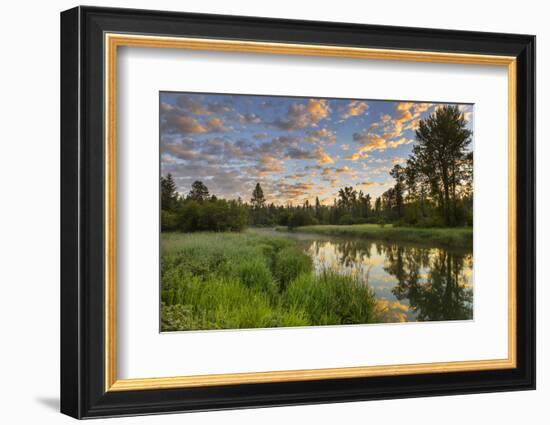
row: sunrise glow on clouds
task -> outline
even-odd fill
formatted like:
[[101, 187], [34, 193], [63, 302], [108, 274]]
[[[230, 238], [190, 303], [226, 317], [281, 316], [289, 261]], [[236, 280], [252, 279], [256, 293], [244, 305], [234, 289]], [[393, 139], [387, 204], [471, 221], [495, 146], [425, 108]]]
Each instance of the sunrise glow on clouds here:
[[[350, 186], [376, 197], [394, 184], [388, 173], [394, 164], [405, 162], [412, 149], [419, 120], [425, 118], [440, 105], [432, 103], [239, 95], [160, 92], [160, 105], [161, 174], [173, 174], [180, 193], [186, 194], [195, 180], [202, 180], [213, 194], [221, 198], [249, 201], [253, 189], [258, 181], [261, 185], [268, 203], [283, 204], [301, 204], [307, 199], [311, 204], [317, 196], [325, 204], [331, 204], [340, 186]], [[459, 105], [471, 129], [473, 105]]]

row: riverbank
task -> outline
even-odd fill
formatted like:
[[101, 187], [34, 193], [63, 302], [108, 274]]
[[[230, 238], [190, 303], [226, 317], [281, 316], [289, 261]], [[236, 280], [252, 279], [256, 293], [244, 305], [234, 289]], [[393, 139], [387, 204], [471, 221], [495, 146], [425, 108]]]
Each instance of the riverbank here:
[[301, 250], [295, 242], [281, 237], [244, 233], [161, 233], [161, 331], [256, 328], [352, 324], [379, 322], [377, 307], [373, 292], [367, 284], [349, 275], [325, 272], [317, 276], [313, 271], [310, 257]]
[[[381, 226], [376, 224], [357, 224], [355, 225], [317, 225], [297, 227], [293, 231], [297, 232], [336, 236], [360, 237], [388, 241], [396, 241], [420, 243], [427, 243], [441, 245], [447, 247], [472, 249], [473, 245], [473, 227], [447, 228], [429, 228], [407, 227], [394, 227], [390, 225]], [[287, 227], [280, 226], [275, 230], [284, 231], [288, 231]]]

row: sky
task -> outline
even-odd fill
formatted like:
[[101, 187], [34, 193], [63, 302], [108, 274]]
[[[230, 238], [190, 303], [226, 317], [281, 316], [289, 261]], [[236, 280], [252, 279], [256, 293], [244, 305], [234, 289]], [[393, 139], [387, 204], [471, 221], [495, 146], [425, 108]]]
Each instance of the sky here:
[[[261, 185], [267, 202], [278, 205], [314, 203], [317, 196], [324, 205], [331, 205], [340, 187], [349, 186], [377, 197], [393, 185], [389, 170], [397, 163], [405, 164], [415, 142], [415, 131], [419, 121], [435, 111], [441, 104], [421, 102], [272, 96], [160, 92], [160, 127], [161, 173], [165, 177], [169, 172], [174, 177], [178, 192], [186, 196], [195, 180], [201, 180], [208, 188], [210, 193], [220, 198], [233, 199], [240, 198], [247, 203], [257, 182]], [[458, 105], [464, 114], [468, 127], [472, 129], [473, 105]]]

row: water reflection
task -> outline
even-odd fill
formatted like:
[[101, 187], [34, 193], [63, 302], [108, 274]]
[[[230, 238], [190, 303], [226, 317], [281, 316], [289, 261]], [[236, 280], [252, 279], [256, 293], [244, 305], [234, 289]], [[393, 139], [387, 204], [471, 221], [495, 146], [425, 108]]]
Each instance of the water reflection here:
[[307, 253], [311, 256], [316, 272], [319, 273], [326, 269], [353, 275], [372, 287], [379, 302], [379, 312], [382, 321], [388, 322], [405, 321], [432, 321], [473, 319], [473, 297], [472, 274], [473, 260], [471, 252], [413, 245], [338, 238], [322, 239], [306, 239], [298, 239]]

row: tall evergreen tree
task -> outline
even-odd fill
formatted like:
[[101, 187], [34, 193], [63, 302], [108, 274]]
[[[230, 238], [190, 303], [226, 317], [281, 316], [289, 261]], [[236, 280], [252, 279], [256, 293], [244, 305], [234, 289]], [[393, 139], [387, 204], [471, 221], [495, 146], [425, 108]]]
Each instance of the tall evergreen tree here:
[[390, 175], [394, 178], [396, 182], [394, 186], [395, 206], [398, 218], [403, 218], [404, 208], [404, 201], [405, 179], [405, 173], [404, 168], [400, 165], [396, 163], [390, 172]]
[[254, 208], [258, 209], [263, 207], [265, 203], [265, 199], [263, 191], [261, 187], [260, 183], [257, 183], [252, 193], [251, 203]]
[[169, 172], [166, 177], [161, 176], [161, 183], [160, 181], [161, 189], [161, 209], [167, 211], [171, 211], [175, 210], [178, 198], [177, 188], [174, 180], [172, 175]]

